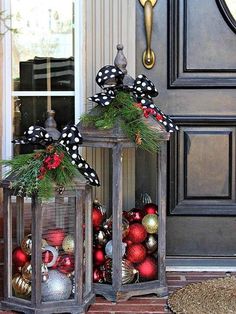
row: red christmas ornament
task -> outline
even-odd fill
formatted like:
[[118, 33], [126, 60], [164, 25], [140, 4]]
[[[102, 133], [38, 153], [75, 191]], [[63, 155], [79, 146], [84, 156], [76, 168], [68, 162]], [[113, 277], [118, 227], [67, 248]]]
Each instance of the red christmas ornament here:
[[145, 280], [152, 280], [157, 279], [157, 275], [158, 271], [157, 268], [157, 264], [156, 260], [152, 257], [148, 256], [143, 262], [136, 266], [136, 268], [139, 272], [140, 279], [141, 278]]
[[127, 247], [126, 255], [127, 259], [133, 263], [140, 263], [145, 260], [147, 253], [146, 249], [142, 244], [138, 243], [136, 245], [136, 243], [131, 245]]
[[143, 209], [144, 215], [149, 214], [158, 214], [158, 208], [156, 204], [152, 203], [148, 203], [146, 204], [145, 204]]
[[75, 261], [75, 259], [73, 255], [71, 254], [65, 254], [63, 255], [62, 255], [58, 263], [58, 265], [56, 261], [57, 267], [57, 268], [60, 272], [65, 274], [69, 274], [74, 271]]
[[98, 283], [102, 283], [104, 279], [103, 272], [102, 270], [96, 267], [93, 269], [93, 282]]
[[147, 235], [146, 229], [145, 228], [142, 224], [137, 223], [131, 224], [129, 228], [129, 232], [126, 238], [134, 243], [140, 243], [144, 241]]
[[93, 253], [93, 259], [94, 265], [98, 266], [103, 265], [104, 265], [105, 261], [105, 254], [103, 249], [99, 248], [95, 247], [97, 248], [94, 248]]
[[93, 207], [92, 212], [92, 217], [93, 227], [95, 228], [99, 227], [102, 223], [104, 218], [103, 214], [99, 208], [97, 207]]
[[30, 256], [25, 253], [21, 248], [22, 247], [17, 247], [13, 250], [12, 255], [12, 261], [15, 265], [17, 267], [21, 267], [25, 265], [25, 263], [29, 261], [30, 257]]
[[56, 228], [54, 229], [50, 229], [45, 233], [44, 237], [48, 243], [49, 245], [56, 246], [61, 246], [64, 238], [65, 237], [65, 233], [63, 229], [61, 228]]
[[127, 215], [127, 218], [130, 223], [134, 223], [134, 222], [138, 223], [139, 222], [140, 224], [144, 216], [144, 212], [140, 209], [136, 208], [134, 208], [130, 210]]

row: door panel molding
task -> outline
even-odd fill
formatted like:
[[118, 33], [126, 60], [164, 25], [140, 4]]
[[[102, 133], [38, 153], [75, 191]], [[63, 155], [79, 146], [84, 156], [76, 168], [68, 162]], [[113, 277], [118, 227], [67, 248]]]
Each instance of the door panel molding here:
[[222, 15], [226, 22], [232, 30], [236, 33], [236, 22], [229, 9], [227, 5], [224, 0], [216, 0], [216, 3], [219, 9], [222, 14]]
[[[173, 137], [169, 146], [169, 172], [168, 201], [169, 215], [208, 216], [227, 216], [236, 215], [235, 182], [235, 127], [236, 117], [226, 117], [222, 118], [218, 117], [184, 117], [175, 117], [175, 121], [180, 127], [180, 132]], [[203, 175], [208, 171], [208, 177]], [[210, 151], [203, 151], [207, 147]]]
[[186, 0], [169, 0], [168, 5], [168, 10], [169, 14], [168, 21], [168, 88], [181, 88], [185, 89], [188, 88], [231, 88], [236, 86], [236, 68], [210, 68], [198, 67], [196, 68], [188, 66], [188, 40], [189, 42], [188, 33], [188, 4], [193, 3]]

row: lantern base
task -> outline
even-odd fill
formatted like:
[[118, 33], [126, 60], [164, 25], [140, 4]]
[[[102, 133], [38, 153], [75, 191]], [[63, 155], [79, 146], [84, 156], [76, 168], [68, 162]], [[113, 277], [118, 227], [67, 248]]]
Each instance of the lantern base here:
[[109, 301], [113, 302], [126, 301], [130, 298], [134, 296], [138, 296], [150, 294], [155, 294], [159, 297], [164, 297], [168, 295], [168, 287], [160, 284], [160, 281], [156, 280], [154, 281], [124, 285], [123, 284], [119, 290], [115, 290], [113, 286], [111, 285], [95, 283], [93, 285], [95, 294], [101, 295], [107, 299]]
[[2, 301], [1, 304], [1, 309], [4, 310], [20, 312], [27, 314], [44, 314], [63, 313], [80, 314], [84, 314], [87, 312], [90, 305], [95, 302], [95, 296], [93, 293], [89, 295], [84, 299], [84, 303], [79, 305], [73, 300], [62, 302], [57, 302], [57, 304], [53, 303], [49, 304], [48, 302], [42, 303], [37, 307], [29, 303], [31, 302], [27, 302], [28, 304], [21, 302], [17, 302], [16, 298], [14, 298], [14, 300], [9, 299], [8, 301]]

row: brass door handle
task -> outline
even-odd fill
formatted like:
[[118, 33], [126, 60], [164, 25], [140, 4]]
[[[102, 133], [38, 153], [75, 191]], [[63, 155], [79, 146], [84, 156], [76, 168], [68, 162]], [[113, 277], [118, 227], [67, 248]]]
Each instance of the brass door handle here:
[[144, 16], [146, 35], [146, 49], [143, 53], [143, 65], [148, 69], [154, 68], [153, 67], [155, 63], [155, 54], [151, 47], [152, 30], [153, 26], [153, 8], [158, 0], [139, 0], [142, 5], [144, 8]]

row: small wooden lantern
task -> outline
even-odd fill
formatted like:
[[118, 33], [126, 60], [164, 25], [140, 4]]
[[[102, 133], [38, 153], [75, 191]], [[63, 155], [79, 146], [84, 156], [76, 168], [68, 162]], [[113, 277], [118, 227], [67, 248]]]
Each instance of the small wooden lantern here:
[[[105, 281], [94, 283], [94, 289], [96, 294], [102, 295], [108, 300], [113, 301], [126, 300], [132, 296], [154, 293], [160, 296], [164, 296], [168, 294], [168, 290], [166, 280], [166, 267], [165, 263], [166, 247], [166, 240], [165, 236], [166, 232], [166, 153], [167, 141], [169, 137], [168, 133], [161, 131], [163, 141], [162, 141], [160, 153], [158, 155], [157, 175], [158, 179], [158, 191], [157, 195], [158, 203], [158, 231], [152, 233], [153, 237], [158, 238], [158, 248], [155, 253], [155, 258], [146, 256], [147, 265], [143, 267], [145, 273], [145, 268], [149, 269], [151, 264], [153, 274], [149, 275], [147, 280], [141, 278], [137, 269], [138, 263], [131, 263], [127, 258], [127, 248], [124, 256], [123, 246], [124, 234], [124, 210], [122, 202], [123, 197], [122, 194], [123, 178], [122, 174], [123, 148], [134, 148], [135, 144], [130, 141], [124, 134], [118, 124], [114, 129], [103, 131], [93, 128], [85, 127], [80, 122], [79, 127], [84, 140], [83, 145], [87, 147], [98, 148], [110, 148], [112, 151], [112, 181], [110, 184], [112, 188], [112, 229], [112, 255], [105, 261], [105, 270], [103, 267], [103, 272], [105, 272]], [[108, 257], [105, 249], [106, 258]], [[139, 226], [143, 225], [140, 222]]]
[[94, 300], [94, 295], [92, 291], [92, 248], [91, 189], [83, 179], [78, 179], [71, 188], [64, 190], [55, 190], [54, 196], [47, 201], [42, 201], [36, 196], [29, 198], [16, 195], [12, 188], [12, 180], [6, 179], [2, 181], [4, 204], [4, 279], [4, 298], [1, 304], [3, 309], [13, 310], [28, 313], [85, 313], [88, 307]]

